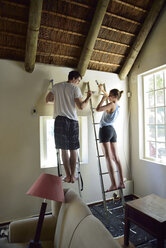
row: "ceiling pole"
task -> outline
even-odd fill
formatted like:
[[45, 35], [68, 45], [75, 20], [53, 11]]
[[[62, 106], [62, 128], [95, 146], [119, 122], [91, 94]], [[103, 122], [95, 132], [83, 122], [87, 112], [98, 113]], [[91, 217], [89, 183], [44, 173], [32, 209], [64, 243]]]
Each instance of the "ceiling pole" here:
[[29, 15], [29, 19], [27, 35], [26, 43], [25, 62], [25, 70], [28, 72], [33, 72], [35, 65], [36, 56], [37, 48], [38, 37], [40, 25], [42, 8], [43, 0], [31, 0], [30, 3]]
[[146, 38], [152, 27], [163, 5], [165, 1], [166, 0], [154, 0], [154, 2], [148, 14], [136, 39], [132, 46], [128, 56], [121, 70], [120, 69], [119, 77], [121, 80], [125, 79], [125, 78], [129, 72], [135, 61], [137, 56], [141, 49], [144, 43]]
[[78, 65], [78, 70], [82, 77], [85, 73], [89, 63], [97, 37], [103, 20], [105, 14], [109, 3], [109, 0], [98, 0], [97, 6], [95, 11], [93, 19], [89, 30], [88, 35], [85, 42], [81, 55]]

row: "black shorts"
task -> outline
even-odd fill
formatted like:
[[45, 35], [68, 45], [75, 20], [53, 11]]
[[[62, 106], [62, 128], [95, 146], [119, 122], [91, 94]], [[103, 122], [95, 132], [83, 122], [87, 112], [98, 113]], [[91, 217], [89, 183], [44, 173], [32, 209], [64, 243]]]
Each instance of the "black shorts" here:
[[115, 130], [113, 126], [103, 126], [103, 127], [99, 129], [99, 142], [102, 143], [110, 142], [113, 143], [113, 142], [117, 142], [117, 135]]
[[71, 150], [75, 150], [79, 148], [80, 147], [79, 138], [79, 128], [78, 121], [72, 120], [66, 117], [62, 116], [57, 116], [55, 120], [54, 127], [54, 133], [55, 143], [56, 149]]

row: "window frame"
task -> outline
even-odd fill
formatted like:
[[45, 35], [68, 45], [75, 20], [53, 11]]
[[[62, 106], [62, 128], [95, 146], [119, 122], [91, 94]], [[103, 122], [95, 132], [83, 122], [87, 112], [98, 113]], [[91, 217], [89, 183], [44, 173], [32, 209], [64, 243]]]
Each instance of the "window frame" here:
[[[56, 147], [55, 150], [55, 154], [53, 163], [48, 162], [47, 155], [47, 138], [46, 121], [49, 119], [54, 120], [52, 116], [40, 116], [39, 119], [39, 129], [40, 149], [40, 168], [43, 169], [57, 167], [57, 154]], [[80, 164], [87, 164], [88, 162], [88, 116], [78, 116], [79, 126], [79, 135], [80, 145], [80, 149], [78, 149], [79, 156], [80, 160]]]
[[[152, 91], [154, 94], [154, 107], [153, 107], [155, 111], [154, 113], [155, 121], [153, 125], [155, 125], [155, 138], [154, 142], [157, 143], [165, 144], [165, 151], [166, 149], [166, 65], [162, 66], [138, 75], [138, 111], [139, 131], [139, 155], [140, 159], [145, 160], [156, 163], [166, 165], [166, 159], [164, 158], [157, 158], [157, 154], [155, 158], [146, 155], [146, 141], [147, 143], [146, 134], [146, 124], [147, 126], [146, 119], [145, 98], [146, 93], [144, 89], [144, 81], [146, 76], [150, 76], [151, 74], [154, 78], [158, 72], [162, 72], [163, 74], [163, 84], [164, 96], [163, 94], [164, 100], [164, 106], [160, 106], [164, 108], [164, 123], [162, 124], [157, 123], [156, 118], [156, 109], [160, 107], [156, 105], [156, 92], [161, 89], [154, 88]], [[165, 127], [165, 141], [157, 141], [156, 135], [157, 135], [156, 129], [157, 131], [157, 125], [164, 125]], [[155, 146], [155, 153], [157, 149], [157, 146]], [[156, 82], [155, 80], [157, 79], [154, 79], [154, 86]]]

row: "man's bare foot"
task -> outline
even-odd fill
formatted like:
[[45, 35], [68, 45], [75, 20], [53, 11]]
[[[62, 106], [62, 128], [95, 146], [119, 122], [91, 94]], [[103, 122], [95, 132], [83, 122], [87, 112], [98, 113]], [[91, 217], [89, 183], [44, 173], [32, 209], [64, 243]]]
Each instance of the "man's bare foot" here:
[[69, 176], [67, 176], [63, 178], [63, 181], [69, 183], [71, 182], [71, 177]]
[[120, 183], [118, 186], [118, 189], [122, 189], [125, 188], [125, 184], [124, 183]]
[[74, 182], [78, 179], [74, 176], [71, 176], [71, 183], [76, 183]]
[[112, 185], [109, 189], [106, 190], [106, 192], [110, 192], [116, 190], [117, 190], [117, 186], [116, 185]]

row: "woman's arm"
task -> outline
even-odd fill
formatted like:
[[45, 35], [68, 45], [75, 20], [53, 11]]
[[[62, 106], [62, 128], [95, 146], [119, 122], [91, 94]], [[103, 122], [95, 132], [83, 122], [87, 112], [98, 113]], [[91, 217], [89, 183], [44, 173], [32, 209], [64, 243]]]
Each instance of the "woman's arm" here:
[[113, 103], [111, 102], [105, 105], [103, 105], [103, 104], [107, 98], [108, 97], [104, 95], [98, 105], [96, 109], [97, 112], [99, 112], [107, 110], [111, 111], [113, 108]]

